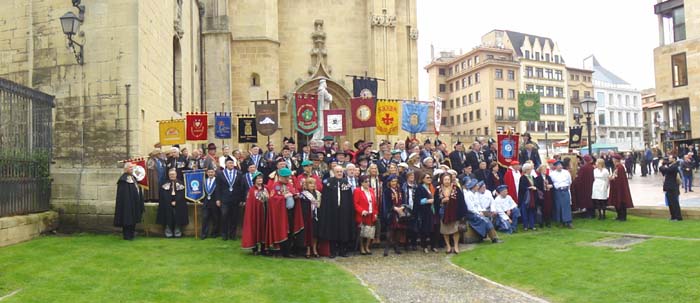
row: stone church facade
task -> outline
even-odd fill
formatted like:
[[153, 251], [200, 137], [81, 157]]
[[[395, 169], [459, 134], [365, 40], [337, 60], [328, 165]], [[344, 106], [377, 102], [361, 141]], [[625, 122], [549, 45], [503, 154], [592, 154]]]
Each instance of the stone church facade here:
[[[379, 96], [385, 98], [411, 98], [418, 95], [417, 38], [416, 1], [370, 0], [154, 0], [9, 0], [0, 3], [0, 77], [55, 95], [52, 207], [60, 213], [62, 226], [67, 229], [110, 230], [114, 206], [115, 184], [121, 170], [118, 160], [146, 155], [158, 140], [157, 120], [183, 117], [186, 112], [230, 111], [234, 114], [255, 113], [251, 100], [280, 97], [280, 129], [269, 139], [280, 143], [282, 136], [292, 136], [293, 93], [298, 92], [316, 92], [320, 78], [327, 78], [328, 90], [333, 96], [332, 108], [346, 108], [348, 117], [353, 80], [345, 75], [368, 75], [387, 80], [379, 82]], [[85, 5], [84, 19], [76, 40], [84, 46], [84, 64], [78, 64], [61, 29], [59, 18], [68, 11], [77, 12], [71, 1]], [[363, 135], [362, 131], [353, 130], [340, 140], [355, 141]], [[243, 149], [249, 147], [234, 140], [215, 141]], [[213, 139], [213, 127], [208, 135]], [[257, 143], [264, 144], [265, 136]]]

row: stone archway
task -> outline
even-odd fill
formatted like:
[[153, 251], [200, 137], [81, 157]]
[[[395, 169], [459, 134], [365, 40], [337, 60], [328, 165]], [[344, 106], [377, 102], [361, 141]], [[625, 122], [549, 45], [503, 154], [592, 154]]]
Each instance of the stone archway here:
[[[364, 137], [364, 129], [356, 130], [351, 127], [351, 123], [352, 115], [350, 103], [351, 95], [350, 90], [346, 89], [343, 85], [331, 79], [326, 78], [325, 77], [328, 91], [333, 97], [333, 101], [331, 104], [331, 109], [345, 109], [346, 115], [346, 135], [339, 138], [339, 143], [346, 141], [353, 143], [356, 140]], [[301, 84], [295, 91], [297, 93], [303, 93], [316, 94], [319, 85], [319, 81], [325, 78], [318, 77]], [[297, 133], [297, 142], [300, 144], [307, 141], [306, 137]], [[318, 131], [323, 131], [322, 129]]]

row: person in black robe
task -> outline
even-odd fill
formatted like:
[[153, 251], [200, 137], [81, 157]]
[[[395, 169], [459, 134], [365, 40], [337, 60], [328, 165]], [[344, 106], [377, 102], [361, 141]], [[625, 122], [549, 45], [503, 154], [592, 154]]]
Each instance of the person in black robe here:
[[206, 171], [207, 177], [204, 182], [204, 195], [203, 202], [201, 207], [202, 211], [202, 216], [201, 239], [205, 240], [210, 233], [210, 223], [213, 227], [211, 234], [211, 238], [216, 238], [219, 232], [221, 213], [220, 208], [217, 204], [218, 198], [218, 192], [221, 190], [217, 187], [216, 172], [217, 170], [215, 166], [209, 166]]
[[351, 186], [343, 176], [343, 168], [337, 165], [333, 170], [333, 177], [329, 178], [323, 188], [321, 205], [318, 211], [319, 221], [319, 238], [329, 241], [331, 253], [329, 257], [333, 258], [337, 255], [344, 257], [348, 257], [348, 247], [350, 243], [354, 243], [355, 232], [354, 209], [353, 195]]
[[114, 226], [118, 227], [122, 227], [123, 237], [124, 240], [133, 240], [135, 235], [135, 225], [141, 221], [144, 210], [144, 205], [143, 196], [133, 175], [132, 176], [134, 164], [127, 162], [124, 167], [124, 171], [117, 183], [117, 189], [114, 218]]
[[161, 186], [159, 196], [160, 199], [157, 214], [156, 223], [164, 226], [164, 231], [166, 238], [174, 237], [178, 238], [182, 236], [182, 227], [189, 224], [188, 217], [188, 211], [187, 204], [185, 200], [185, 185], [177, 179], [177, 170], [171, 169], [168, 173], [169, 180]]

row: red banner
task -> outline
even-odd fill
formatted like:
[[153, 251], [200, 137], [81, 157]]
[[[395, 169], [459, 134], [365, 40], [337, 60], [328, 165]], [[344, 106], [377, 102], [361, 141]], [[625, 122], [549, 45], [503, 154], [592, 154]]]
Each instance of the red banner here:
[[136, 180], [139, 185], [140, 186], [145, 189], [149, 189], [149, 185], [147, 176], [147, 172], [146, 159], [144, 158], [139, 158], [135, 159], [125, 160], [135, 165], [133, 168], [132, 174]]
[[498, 160], [499, 164], [506, 167], [510, 166], [512, 161], [517, 161], [519, 152], [519, 135], [513, 134], [498, 134]]
[[186, 115], [186, 141], [207, 141], [208, 129], [207, 125], [208, 123], [208, 117], [207, 113], [189, 113], [189, 111]]
[[345, 109], [340, 109], [330, 110], [323, 110], [324, 128], [324, 136], [341, 136], [345, 135], [346, 130], [345, 123]]
[[318, 129], [319, 124], [318, 117], [318, 95], [312, 94], [303, 94], [295, 93], [295, 129], [300, 133], [307, 136], [314, 134]]
[[367, 98], [357, 97], [351, 99], [352, 121], [352, 128], [359, 128], [374, 127], [376, 126], [375, 109], [375, 98]]

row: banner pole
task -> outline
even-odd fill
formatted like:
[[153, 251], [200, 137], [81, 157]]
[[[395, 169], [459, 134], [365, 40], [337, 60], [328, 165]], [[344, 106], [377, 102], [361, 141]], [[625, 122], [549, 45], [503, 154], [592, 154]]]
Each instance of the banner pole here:
[[198, 214], [197, 210], [198, 206], [198, 202], [194, 202], [194, 227], [195, 239], [197, 240], [199, 239], [198, 234]]

